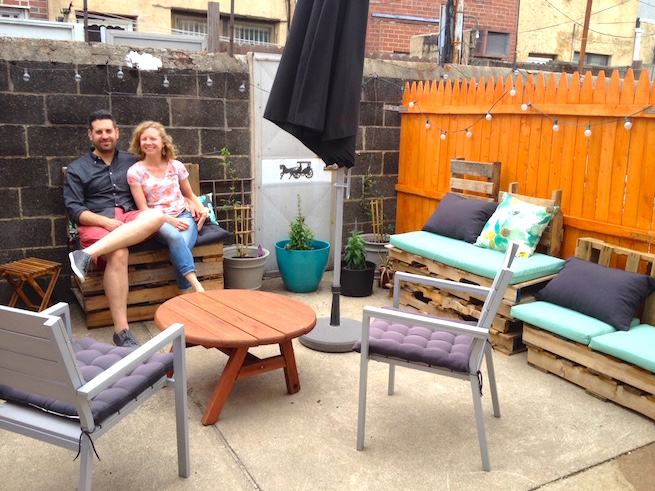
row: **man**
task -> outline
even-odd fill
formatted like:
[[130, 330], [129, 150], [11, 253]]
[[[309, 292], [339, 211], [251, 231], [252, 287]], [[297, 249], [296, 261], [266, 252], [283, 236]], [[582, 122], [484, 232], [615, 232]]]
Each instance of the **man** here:
[[115, 120], [108, 110], [99, 110], [89, 115], [88, 136], [94, 147], [89, 153], [73, 162], [68, 166], [64, 187], [64, 201], [70, 220], [78, 225], [80, 243], [83, 249], [69, 253], [69, 259], [74, 273], [83, 283], [91, 260], [105, 266], [103, 284], [114, 324], [113, 342], [118, 346], [137, 347], [138, 343], [129, 330], [127, 319], [127, 301], [129, 289], [128, 274], [128, 247], [142, 242], [156, 233], [164, 222], [163, 214], [157, 210], [139, 211], [134, 203], [126, 177], [127, 170], [137, 159], [130, 154], [116, 150], [119, 133]]

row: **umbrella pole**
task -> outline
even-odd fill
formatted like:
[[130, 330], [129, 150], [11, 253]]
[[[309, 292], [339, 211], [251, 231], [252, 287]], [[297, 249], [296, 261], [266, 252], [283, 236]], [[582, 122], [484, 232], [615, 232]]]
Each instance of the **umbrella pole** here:
[[345, 179], [345, 168], [340, 166], [337, 173], [336, 194], [335, 229], [333, 250], [334, 264], [334, 269], [332, 291], [332, 305], [330, 318], [319, 318], [314, 329], [307, 334], [300, 337], [299, 342], [309, 348], [319, 351], [337, 353], [351, 351], [354, 344], [361, 336], [361, 322], [353, 319], [341, 319], [340, 314], [340, 296], [341, 288], [340, 281], [343, 216], [344, 191], [347, 186]]

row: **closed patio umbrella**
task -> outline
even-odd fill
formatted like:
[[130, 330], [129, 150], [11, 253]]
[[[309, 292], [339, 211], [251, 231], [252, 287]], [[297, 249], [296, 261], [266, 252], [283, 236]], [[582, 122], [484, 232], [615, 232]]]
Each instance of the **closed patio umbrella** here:
[[361, 324], [357, 321], [340, 318], [339, 308], [340, 288], [340, 267], [344, 190], [346, 186], [345, 169], [354, 166], [356, 138], [359, 124], [359, 110], [368, 14], [368, 0], [298, 0], [287, 41], [263, 116], [295, 137], [321, 158], [326, 165], [338, 164], [334, 255], [335, 261], [331, 315], [329, 319], [319, 319], [314, 330], [300, 339], [301, 343], [313, 349], [330, 352], [348, 351], [361, 334]]

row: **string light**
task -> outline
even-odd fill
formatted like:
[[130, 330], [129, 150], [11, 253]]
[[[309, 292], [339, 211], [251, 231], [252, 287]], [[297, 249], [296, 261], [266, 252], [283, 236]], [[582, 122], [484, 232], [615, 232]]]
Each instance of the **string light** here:
[[429, 129], [431, 125], [430, 126], [430, 122], [429, 119], [427, 119], [425, 125], [426, 129]]
[[553, 124], [552, 129], [554, 132], [558, 132], [560, 128], [559, 124], [557, 119], [555, 119]]
[[441, 140], [445, 140], [446, 138], [446, 134], [448, 133], [444, 130], [442, 134], [440, 136]]
[[163, 86], [166, 88], [168, 88], [170, 84], [169, 80], [168, 79], [166, 74], [163, 82]]
[[118, 71], [117, 73], [117, 77], [120, 81], [121, 80], [124, 78], [124, 72], [122, 70], [122, 66], [120, 66]]
[[239, 91], [242, 93], [244, 93], [246, 89], [245, 83], [243, 82], [242, 82], [239, 88]]
[[24, 73], [22, 77], [25, 82], [29, 82], [31, 77], [30, 76], [26, 68], [24, 69]]
[[213, 81], [210, 76], [211, 75], [207, 75], [207, 79], [206, 83], [208, 87], [211, 87], [213, 85]]
[[527, 111], [528, 108], [531, 107], [531, 103], [523, 103], [521, 106], [521, 110], [523, 111]]
[[81, 75], [79, 73], [76, 68], [74, 78], [76, 82], [76, 83], [80, 83], [82, 79]]
[[487, 112], [485, 118], [488, 122], [489, 121], [492, 119], [492, 114], [491, 116], [490, 112]]
[[442, 76], [443, 80], [448, 80], [448, 74], [446, 73], [445, 72]]
[[626, 115], [625, 120], [624, 127], [626, 130], [630, 130], [632, 127], [632, 123]]
[[409, 108], [413, 108], [416, 103], [416, 101], [411, 101], [410, 103], [409, 101], [409, 105], [408, 103]]
[[516, 90], [513, 86], [510, 90], [510, 96], [514, 97], [516, 94]]
[[473, 136], [472, 132], [468, 129], [470, 128], [466, 128], [466, 135], [469, 139], [470, 138]]
[[590, 125], [588, 124], [584, 132], [584, 136], [588, 138], [590, 138], [592, 133], [591, 130]]

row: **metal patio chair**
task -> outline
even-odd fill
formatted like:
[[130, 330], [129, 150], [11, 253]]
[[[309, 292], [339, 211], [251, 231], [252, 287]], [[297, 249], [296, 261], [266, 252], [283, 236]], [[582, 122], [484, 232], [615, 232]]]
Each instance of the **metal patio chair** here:
[[[388, 394], [393, 396], [396, 365], [470, 381], [483, 470], [489, 471], [490, 467], [481, 401], [482, 385], [481, 366], [485, 356], [494, 416], [501, 417], [495, 380], [491, 346], [489, 340], [489, 330], [513, 273], [510, 268], [518, 246], [512, 243], [505, 256], [503, 267], [497, 274], [490, 288], [396, 271], [394, 279], [393, 309], [365, 306], [363, 315], [362, 338], [353, 348], [361, 353], [357, 444], [357, 449], [362, 450], [364, 445], [368, 360], [374, 360], [389, 364]], [[401, 281], [469, 294], [485, 298], [477, 323], [460, 321], [452, 318], [444, 318], [398, 310]]]
[[[137, 349], [121, 348], [86, 338], [72, 342], [69, 306], [65, 303], [59, 303], [40, 313], [0, 306], [0, 396], [5, 402], [0, 404], [0, 428], [14, 432], [78, 452], [81, 456], [79, 490], [91, 490], [94, 442], [101, 436], [160, 389], [169, 385], [174, 386], [176, 419], [178, 466], [179, 476], [187, 478], [190, 474], [190, 465], [188, 435], [184, 325], [175, 324]], [[157, 353], [172, 342], [173, 353]], [[174, 370], [174, 378], [166, 377], [169, 370]]]

